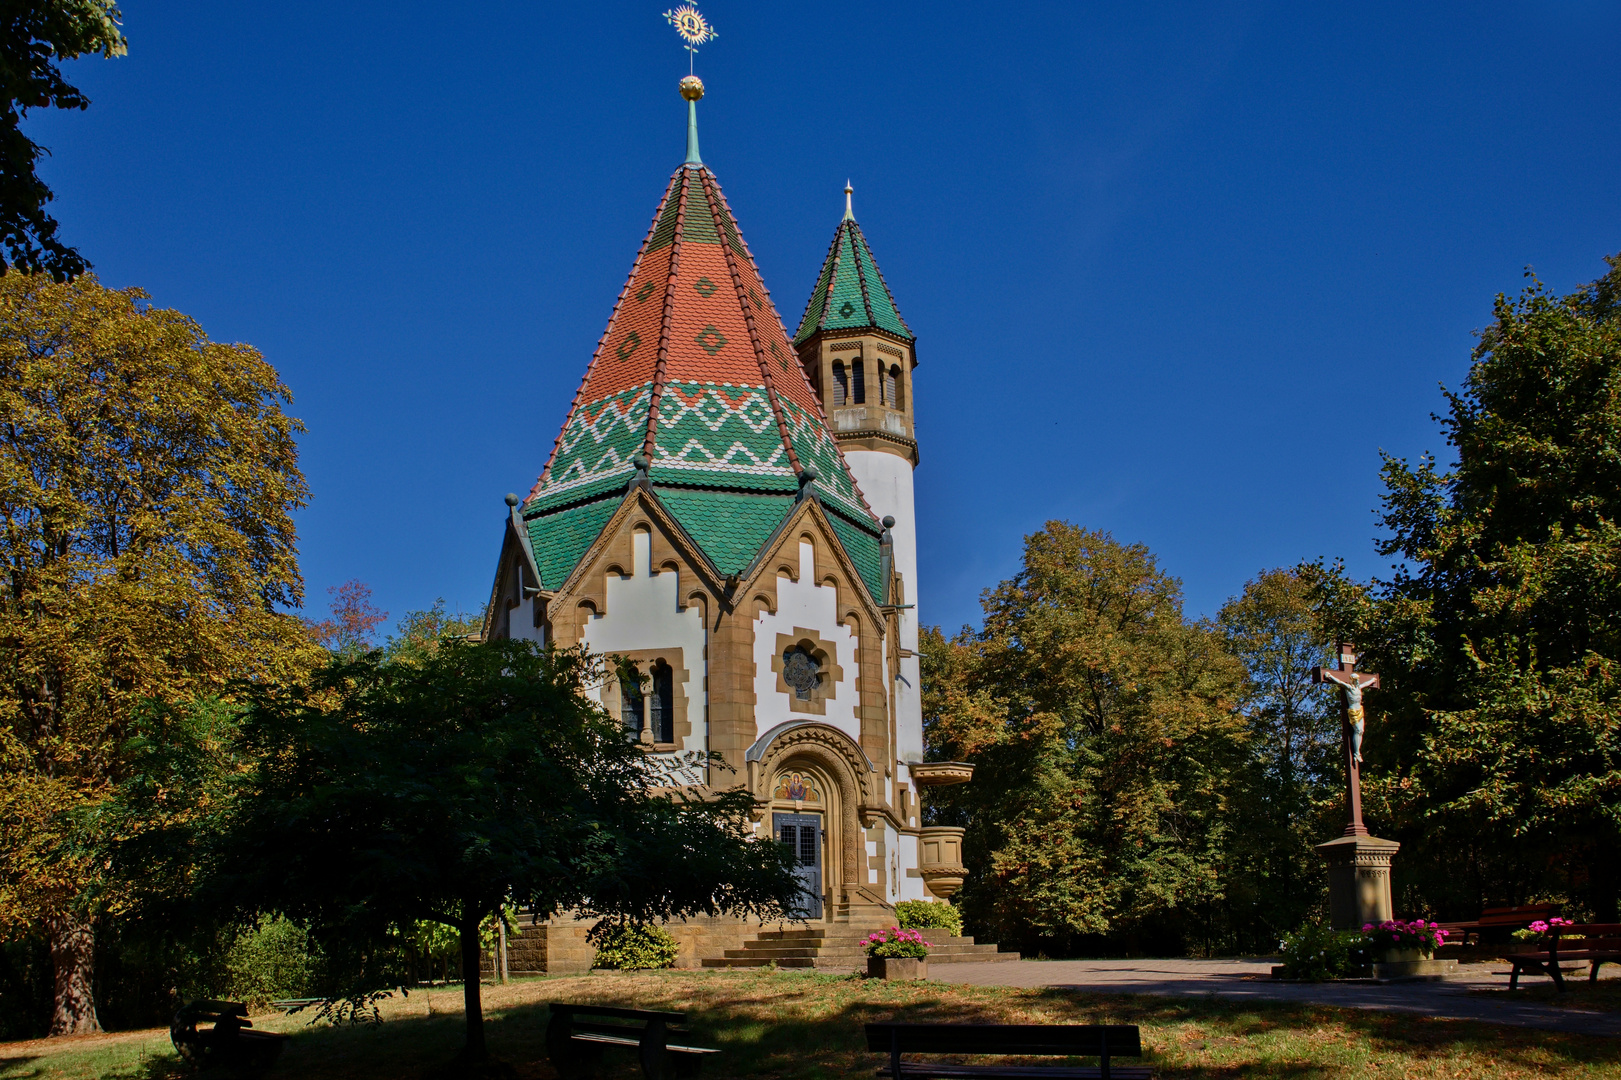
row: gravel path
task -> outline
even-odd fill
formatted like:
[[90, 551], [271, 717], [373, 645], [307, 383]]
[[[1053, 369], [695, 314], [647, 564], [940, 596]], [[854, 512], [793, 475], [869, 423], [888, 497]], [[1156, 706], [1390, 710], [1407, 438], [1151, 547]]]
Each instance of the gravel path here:
[[[1170, 959], [1162, 960], [1034, 961], [938, 965], [930, 968], [930, 978], [947, 982], [986, 986], [1061, 987], [1093, 992], [1146, 994], [1171, 997], [1201, 995], [1297, 1002], [1416, 1013], [1441, 1018], [1523, 1026], [1590, 1035], [1621, 1037], [1621, 1014], [1508, 998], [1507, 986], [1506, 963], [1459, 965], [1459, 975], [1440, 982], [1385, 983], [1289, 983], [1270, 979], [1271, 961]], [[1614, 977], [1608, 967], [1603, 976]]]

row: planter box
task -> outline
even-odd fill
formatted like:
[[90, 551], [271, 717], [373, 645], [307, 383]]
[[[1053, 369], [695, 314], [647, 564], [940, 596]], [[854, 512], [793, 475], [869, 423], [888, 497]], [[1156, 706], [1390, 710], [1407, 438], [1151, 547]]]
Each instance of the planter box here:
[[868, 957], [868, 977], [889, 980], [910, 980], [927, 978], [927, 958], [890, 958]]
[[[1375, 980], [1438, 980], [1457, 973], [1457, 962], [1451, 959], [1441, 960], [1420, 958], [1408, 960], [1388, 960], [1372, 963], [1372, 975]], [[1416, 952], [1419, 950], [1391, 950], [1392, 953]]]
[[1385, 964], [1408, 964], [1420, 962], [1432, 959], [1433, 950], [1427, 950], [1416, 947], [1398, 947], [1385, 949], [1379, 961]]

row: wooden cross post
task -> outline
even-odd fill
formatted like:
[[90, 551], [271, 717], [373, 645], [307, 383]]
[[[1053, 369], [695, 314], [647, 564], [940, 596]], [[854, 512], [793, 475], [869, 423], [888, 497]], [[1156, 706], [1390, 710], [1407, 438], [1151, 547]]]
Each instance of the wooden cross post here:
[[1334, 668], [1317, 667], [1313, 669], [1313, 683], [1333, 683], [1339, 686], [1342, 711], [1342, 731], [1347, 773], [1347, 802], [1350, 820], [1344, 832], [1346, 836], [1370, 836], [1362, 820], [1360, 781], [1361, 747], [1364, 728], [1364, 711], [1361, 698], [1364, 690], [1381, 686], [1378, 674], [1355, 671], [1359, 656], [1351, 642], [1339, 642], [1339, 664]]

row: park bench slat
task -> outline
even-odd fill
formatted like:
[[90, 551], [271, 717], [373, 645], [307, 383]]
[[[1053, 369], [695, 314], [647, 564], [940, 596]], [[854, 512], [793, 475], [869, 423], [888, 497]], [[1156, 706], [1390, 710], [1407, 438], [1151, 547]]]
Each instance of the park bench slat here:
[[1018, 1053], [1039, 1055], [1098, 1056], [1106, 1041], [1110, 1055], [1141, 1056], [1140, 1035], [1137, 1026], [1126, 1025], [867, 1024], [869, 1050], [888, 1052], [895, 1046], [903, 1053], [1017, 1053], [1003, 1048], [1015, 1044], [1023, 1048]]
[[[1566, 924], [1548, 928], [1552, 939], [1548, 950], [1515, 954], [1507, 958], [1511, 965], [1510, 990], [1516, 989], [1521, 974], [1537, 974], [1551, 977], [1560, 993], [1565, 993], [1564, 965], [1569, 962], [1589, 962], [1589, 982], [1596, 982], [1603, 963], [1621, 963], [1621, 938], [1609, 935], [1621, 935], [1621, 924], [1593, 924]], [[1564, 937], [1579, 937], [1585, 939], [1568, 949], [1559, 949], [1559, 940]]]
[[626, 1019], [647, 1020], [655, 1018], [663, 1020], [666, 1024], [680, 1024], [685, 1022], [685, 1014], [592, 1005], [581, 1005], [570, 1003], [551, 1003], [550, 1008], [551, 1013], [567, 1012], [607, 1016]]
[[[644, 1075], [652, 1080], [664, 1074], [666, 1063], [673, 1065], [677, 1075], [691, 1075], [705, 1057], [720, 1050], [669, 1042], [671, 1037], [686, 1038], [687, 1032], [673, 1029], [671, 1025], [685, 1020], [685, 1014], [553, 1002], [550, 1007], [551, 1019], [547, 1029], [546, 1042], [551, 1062], [560, 1075], [567, 1076], [574, 1072], [591, 1070], [602, 1049], [608, 1047], [636, 1049]], [[593, 1019], [581, 1019], [581, 1016], [638, 1021], [640, 1025], [600, 1023]]]
[[[897, 1080], [908, 1078], [1048, 1078], [1052, 1080], [1147, 1080], [1154, 1075], [1153, 1067], [1116, 1065], [1112, 1057], [1141, 1057], [1140, 1031], [1135, 1025], [876, 1024], [865, 1025], [869, 1050], [889, 1055], [889, 1062], [877, 1075]], [[904, 1054], [998, 1055], [1010, 1058], [1035, 1057], [1099, 1057], [1099, 1066], [990, 1064], [986, 1065], [947, 1064], [901, 1060]]]
[[[573, 1035], [575, 1043], [600, 1043], [604, 1046], [640, 1046], [640, 1039], [628, 1039], [613, 1035]], [[679, 1046], [673, 1043], [665, 1043], [665, 1049], [673, 1054], [718, 1054], [719, 1051], [711, 1046]]]

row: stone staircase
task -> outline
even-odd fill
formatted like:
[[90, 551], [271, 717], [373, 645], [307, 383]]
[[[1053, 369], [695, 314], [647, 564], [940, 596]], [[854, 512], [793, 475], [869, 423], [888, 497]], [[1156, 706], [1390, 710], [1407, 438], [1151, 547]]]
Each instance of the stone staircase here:
[[[703, 968], [741, 968], [764, 967], [774, 963], [780, 968], [812, 968], [820, 970], [848, 971], [866, 968], [866, 953], [861, 943], [869, 931], [835, 925], [829, 928], [805, 928], [761, 932], [737, 949], [726, 949], [722, 957], [702, 959]], [[995, 944], [977, 944], [973, 937], [945, 937], [941, 931], [924, 929], [923, 935], [930, 944], [928, 962], [932, 965], [967, 962], [998, 962], [1019, 960], [1018, 952], [999, 952]]]

